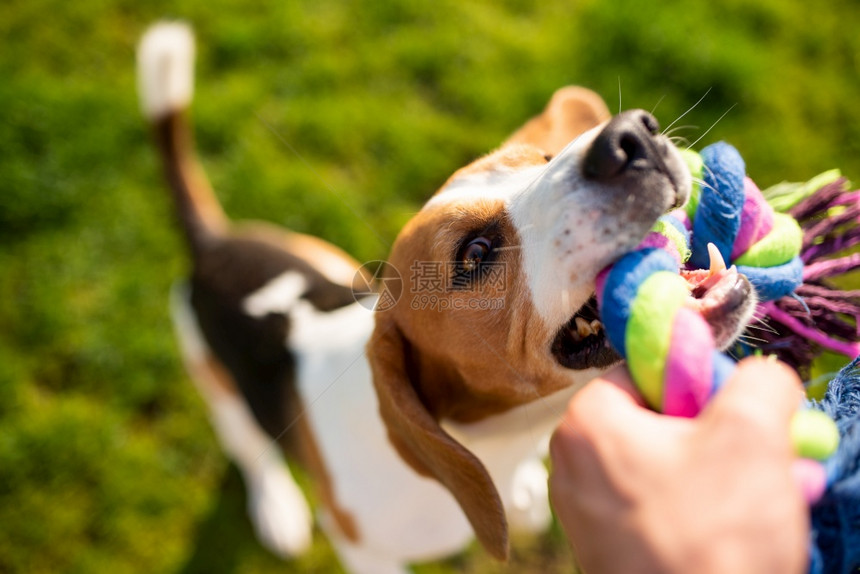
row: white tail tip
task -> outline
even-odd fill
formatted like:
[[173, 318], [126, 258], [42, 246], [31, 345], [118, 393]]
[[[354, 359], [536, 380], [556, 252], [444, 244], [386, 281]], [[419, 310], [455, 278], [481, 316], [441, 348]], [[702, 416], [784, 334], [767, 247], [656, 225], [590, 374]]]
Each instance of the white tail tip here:
[[137, 52], [138, 87], [142, 110], [145, 116], [151, 120], [156, 120], [170, 113], [186, 108], [190, 104], [193, 93], [194, 39], [190, 27], [182, 23], [174, 22], [161, 22], [150, 27], [142, 37]]

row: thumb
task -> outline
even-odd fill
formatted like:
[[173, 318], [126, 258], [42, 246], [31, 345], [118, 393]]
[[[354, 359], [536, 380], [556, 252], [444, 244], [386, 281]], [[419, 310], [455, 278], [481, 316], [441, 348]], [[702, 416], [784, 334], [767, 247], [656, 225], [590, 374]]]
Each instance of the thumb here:
[[589, 382], [571, 399], [561, 422], [560, 431], [586, 429], [602, 432], [618, 425], [629, 426], [642, 416], [648, 417], [654, 415], [645, 405], [641, 396], [635, 388], [625, 364], [620, 364], [601, 376]]
[[597, 451], [603, 452], [617, 443], [617, 435], [628, 433], [630, 429], [642, 426], [643, 418], [659, 416], [646, 408], [631, 379], [626, 364], [620, 364], [599, 377], [589, 382], [572, 397], [550, 441], [550, 455], [555, 469], [563, 469], [567, 476], [575, 476], [582, 467], [588, 467], [587, 460], [596, 465]]
[[636, 388], [628, 370], [626, 363], [622, 363], [609, 370], [601, 376], [589, 382], [578, 394], [575, 399], [585, 413], [601, 412], [608, 405], [618, 408], [625, 412], [631, 410], [636, 411], [646, 407], [644, 400]]

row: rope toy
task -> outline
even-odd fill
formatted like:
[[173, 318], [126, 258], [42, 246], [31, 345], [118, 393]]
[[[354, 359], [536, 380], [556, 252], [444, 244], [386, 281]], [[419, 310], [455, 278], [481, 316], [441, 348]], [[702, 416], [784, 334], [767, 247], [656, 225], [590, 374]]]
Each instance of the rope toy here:
[[[804, 234], [794, 217], [774, 210], [745, 172], [745, 165], [739, 153], [729, 144], [719, 143], [704, 149], [700, 155], [688, 151], [685, 158], [698, 185], [686, 209], [663, 217], [638, 248], [622, 257], [598, 276], [596, 290], [601, 317], [611, 345], [626, 359], [632, 378], [648, 404], [657, 411], [676, 416], [695, 417], [733, 371], [735, 362], [717, 349], [711, 329], [692, 298], [689, 278], [696, 288], [707, 289], [740, 272], [747, 276], [761, 301], [772, 301], [791, 294], [803, 283], [804, 266], [800, 254]], [[804, 409], [797, 412], [791, 427], [792, 439], [798, 456], [819, 461], [827, 459], [838, 447], [839, 433], [833, 421], [820, 411]], [[826, 479], [823, 468], [812, 466], [804, 495], [812, 503], [824, 493]], [[680, 275], [683, 265], [687, 279]]]
[[598, 275], [596, 288], [601, 318], [611, 345], [627, 360], [631, 376], [648, 404], [657, 411], [679, 416], [696, 416], [734, 369], [734, 360], [717, 350], [710, 327], [692, 300], [690, 282], [706, 290], [731, 273], [745, 273], [760, 298], [756, 315], [770, 324], [755, 345], [741, 340], [730, 351], [735, 358], [762, 352], [789, 363], [804, 376], [815, 358], [826, 350], [846, 355], [854, 360], [831, 380], [822, 401], [811, 401], [796, 414], [791, 426], [792, 441], [799, 456], [804, 494], [811, 507], [810, 574], [848, 573], [860, 570], [860, 324], [860, 290], [839, 290], [828, 281], [835, 276], [860, 269], [860, 253], [845, 251], [860, 244], [860, 191], [848, 191], [846, 180], [835, 170], [820, 175], [805, 183], [778, 185], [761, 192], [745, 174], [745, 166], [737, 150], [721, 142], [696, 153], [683, 152], [696, 184], [688, 206], [661, 218], [636, 250], [626, 255]]

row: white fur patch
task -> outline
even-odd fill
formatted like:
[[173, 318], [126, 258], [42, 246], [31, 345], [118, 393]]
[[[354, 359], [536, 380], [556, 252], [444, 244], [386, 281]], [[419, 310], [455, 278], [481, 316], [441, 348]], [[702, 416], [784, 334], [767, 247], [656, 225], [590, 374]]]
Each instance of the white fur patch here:
[[[473, 423], [458, 423], [445, 420], [441, 423], [446, 432], [472, 452], [484, 463], [498, 490], [513, 530], [525, 532], [540, 532], [546, 528], [551, 518], [547, 493], [547, 473], [541, 458], [547, 455], [549, 435], [558, 423], [570, 398], [582, 385], [573, 385], [547, 396]], [[584, 382], [599, 374], [600, 370], [594, 369], [582, 373], [578, 379]]]
[[507, 202], [513, 195], [526, 189], [538, 178], [545, 166], [536, 166], [516, 171], [508, 170], [491, 170], [460, 176], [455, 179], [430, 199], [425, 205], [425, 209], [452, 203], [463, 203], [467, 204], [482, 200], [499, 200]]
[[271, 313], [287, 313], [294, 307], [297, 301], [307, 289], [307, 280], [300, 274], [293, 271], [288, 271], [274, 278], [246, 298], [242, 304], [243, 309], [252, 317], [259, 318]]
[[360, 534], [358, 546], [340, 539], [327, 520], [322, 522], [336, 546], [347, 571], [361, 573], [401, 573], [403, 563], [439, 558], [460, 550], [472, 537], [471, 527], [453, 496], [435, 480], [418, 475], [393, 449], [379, 411], [379, 407], [364, 347], [374, 328], [374, 313], [358, 303], [327, 313], [317, 311], [309, 304], [301, 302], [292, 313], [289, 346], [297, 358], [297, 380], [307, 419], [326, 463], [335, 497], [340, 507], [352, 517]]
[[192, 363], [205, 361], [208, 349], [190, 306], [190, 289], [186, 283], [177, 283], [172, 286], [170, 293], [170, 310], [176, 335], [180, 343], [186, 363], [190, 370]]
[[185, 108], [190, 104], [193, 93], [193, 72], [195, 51], [193, 33], [187, 25], [176, 22], [162, 22], [149, 27], [138, 45], [137, 56], [138, 86], [141, 105], [144, 115], [151, 120], [156, 120], [168, 114]]
[[550, 325], [556, 326], [561, 324], [586, 301], [593, 291], [595, 277], [599, 271], [602, 252], [611, 250], [615, 243], [600, 235], [597, 221], [599, 214], [595, 208], [601, 204], [601, 190], [598, 185], [584, 180], [579, 173], [579, 166], [585, 153], [603, 126], [599, 126], [577, 138], [555, 157], [537, 182], [526, 191], [515, 196], [509, 204], [509, 213], [521, 239], [523, 269], [533, 302], [541, 317]]
[[[310, 548], [312, 541], [312, 513], [304, 495], [292, 476], [279, 452], [275, 452], [279, 447], [269, 440], [268, 449], [273, 452], [261, 453], [256, 465], [242, 468], [248, 490], [248, 510], [258, 536], [263, 545], [275, 554], [285, 558], [301, 555]], [[249, 422], [257, 424], [252, 418]]]

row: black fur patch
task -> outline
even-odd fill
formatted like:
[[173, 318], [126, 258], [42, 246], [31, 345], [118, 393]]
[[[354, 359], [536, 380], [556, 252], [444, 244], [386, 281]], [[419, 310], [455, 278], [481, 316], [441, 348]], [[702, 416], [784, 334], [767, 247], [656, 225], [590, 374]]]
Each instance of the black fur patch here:
[[297, 272], [305, 278], [308, 286], [302, 297], [320, 311], [330, 311], [354, 303], [351, 288], [331, 282], [306, 262], [284, 250], [274, 243], [258, 238], [231, 237], [216, 241], [198, 254], [191, 279], [191, 303], [206, 342], [229, 371], [262, 428], [286, 447], [290, 446], [290, 436], [281, 436], [300, 413], [295, 384], [295, 358], [286, 345], [290, 329], [290, 318], [282, 313], [270, 313], [261, 317], [252, 317], [241, 307], [244, 300], [271, 280], [288, 271]]

